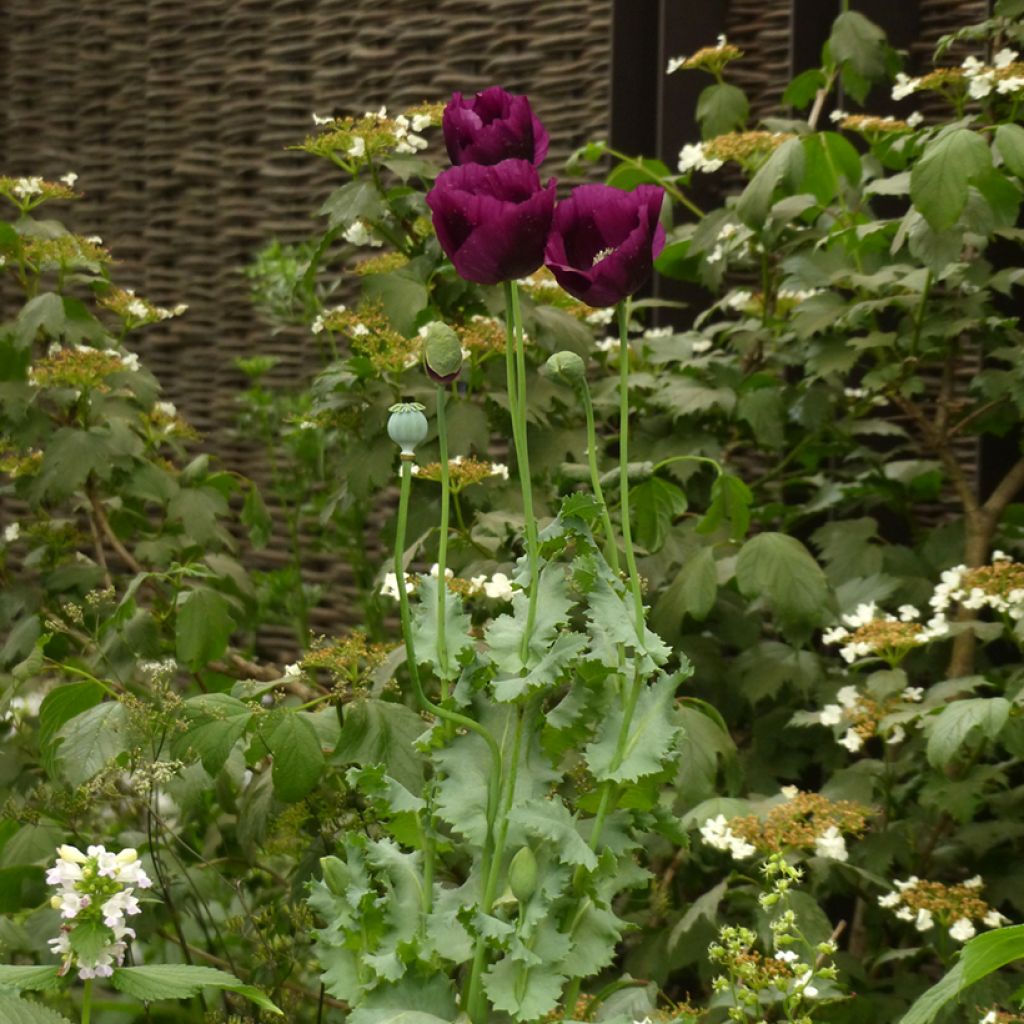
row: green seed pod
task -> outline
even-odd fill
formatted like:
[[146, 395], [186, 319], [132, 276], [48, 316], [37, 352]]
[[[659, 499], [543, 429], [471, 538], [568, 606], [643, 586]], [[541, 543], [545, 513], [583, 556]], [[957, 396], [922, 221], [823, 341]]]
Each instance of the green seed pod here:
[[577, 388], [585, 383], [586, 375], [586, 369], [583, 359], [574, 352], [564, 350], [555, 353], [546, 361], [545, 368], [547, 375], [557, 382], [570, 387]]
[[411, 403], [398, 403], [390, 408], [390, 416], [387, 427], [389, 436], [400, 447], [403, 456], [412, 456], [416, 445], [424, 440], [428, 432], [428, 422], [424, 414], [424, 405], [412, 401]]
[[524, 846], [518, 850], [511, 860], [508, 871], [508, 881], [511, 892], [521, 904], [526, 903], [537, 889], [538, 865], [534, 854], [530, 847]]
[[348, 865], [336, 856], [328, 856], [320, 859], [320, 865], [324, 882], [329, 890], [336, 896], [344, 896], [350, 881]]
[[423, 329], [423, 351], [426, 373], [438, 384], [447, 384], [456, 379], [461, 371], [463, 360], [462, 347], [459, 337], [451, 327], [440, 321], [433, 321]]

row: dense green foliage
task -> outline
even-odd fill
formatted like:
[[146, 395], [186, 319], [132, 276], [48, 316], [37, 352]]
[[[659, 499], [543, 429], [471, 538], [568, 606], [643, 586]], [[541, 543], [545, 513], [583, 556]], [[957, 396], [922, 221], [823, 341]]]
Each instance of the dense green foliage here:
[[[572, 166], [612, 158], [612, 185], [662, 184], [670, 237], [656, 268], [706, 297], [688, 330], [647, 326], [677, 313], [640, 300], [614, 317], [579, 304], [542, 273], [503, 291], [464, 283], [443, 256], [426, 217], [438, 107], [326, 121], [302, 148], [335, 164], [345, 180], [323, 203], [324, 234], [301, 247], [270, 246], [248, 272], [264, 316], [311, 326], [324, 362], [306, 390], [284, 395], [267, 385], [268, 358], [245, 359], [239, 428], [264, 440], [293, 556], [277, 573], [247, 573], [236, 536], [265, 544], [273, 526], [256, 487], [215, 463], [130, 350], [133, 333], [172, 315], [110, 282], [108, 252], [36, 212], [73, 197], [73, 184], [1, 177], [0, 270], [23, 295], [0, 326], [0, 496], [22, 502], [2, 531], [0, 912], [0, 1015], [19, 1024], [51, 1024], [80, 1012], [81, 989], [55, 973], [48, 944], [62, 925], [44, 875], [61, 843], [138, 848], [155, 885], [135, 923], [132, 966], [120, 967], [82, 1015], [98, 1021], [273, 1019], [361, 1024], [563, 1020], [774, 1021], [1008, 1021], [1019, 996], [1020, 929], [999, 926], [1023, 915], [1024, 571], [1023, 338], [1017, 317], [1024, 168], [1022, 3], [1001, 0], [992, 19], [942, 44], [939, 71], [909, 80], [877, 27], [853, 11], [838, 17], [818, 68], [798, 76], [784, 97], [794, 114], [748, 131], [749, 103], [727, 77], [737, 51], [723, 40], [669, 69], [712, 76], [698, 107], [704, 142], [683, 149], [678, 170], [590, 143]], [[350, 567], [365, 627], [345, 637], [310, 637], [308, 612], [321, 596], [302, 580], [304, 558], [326, 552]], [[393, 499], [397, 450], [385, 427], [397, 401], [423, 403], [431, 426]], [[939, 97], [948, 116], [891, 118], [827, 111], [840, 85], [848, 102]], [[444, 322], [464, 349], [459, 381], [439, 387], [422, 371], [420, 347]], [[259, 626], [284, 620], [295, 628], [296, 662], [282, 669], [259, 658]], [[739, 184], [716, 210], [697, 209], [689, 184], [728, 165]], [[947, 54], [964, 41], [985, 57], [951, 65]]]

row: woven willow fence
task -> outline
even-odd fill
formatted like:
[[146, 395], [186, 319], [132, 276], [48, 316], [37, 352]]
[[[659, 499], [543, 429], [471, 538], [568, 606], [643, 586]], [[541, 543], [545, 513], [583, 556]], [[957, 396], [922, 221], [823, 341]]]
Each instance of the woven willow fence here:
[[[607, 136], [612, 80], [612, 6], [609, 0], [188, 0], [0, 0], [0, 166], [3, 172], [54, 177], [74, 169], [88, 198], [69, 211], [70, 226], [87, 234], [99, 233], [121, 262], [116, 279], [163, 305], [188, 302], [188, 315], [146, 331], [140, 353], [181, 411], [204, 436], [204, 447], [230, 466], [259, 480], [265, 478], [259, 451], [236, 434], [234, 398], [245, 384], [232, 362], [237, 355], [272, 354], [280, 359], [272, 380], [283, 385], [306, 379], [317, 364], [311, 337], [300, 331], [272, 332], [254, 315], [241, 269], [267, 240], [298, 241], [316, 229], [310, 217], [332, 185], [328, 165], [287, 149], [311, 128], [311, 114], [359, 112], [385, 104], [396, 107], [496, 84], [529, 94], [552, 136], [551, 169], [581, 142]], [[750, 93], [755, 117], [773, 114], [792, 65], [792, 21], [798, 0], [695, 0], [723, 11], [727, 35], [747, 52], [736, 79]], [[912, 47], [916, 59], [928, 54], [941, 33], [982, 15], [986, 0], [920, 0], [920, 32]], [[316, 630], [338, 630], [352, 621], [350, 585], [344, 565], [308, 563], [308, 579], [326, 586], [326, 596], [312, 619]], [[656, 32], [660, 18], [685, 18], [694, 0], [621, 0], [619, 31]], [[266, 569], [283, 562], [286, 539], [279, 537], [249, 562]], [[264, 639], [267, 653], [285, 655], [293, 641], [271, 630]], [[644, 73], [644, 69], [618, 67], [618, 76]], [[671, 115], [692, 124], [686, 110]]]

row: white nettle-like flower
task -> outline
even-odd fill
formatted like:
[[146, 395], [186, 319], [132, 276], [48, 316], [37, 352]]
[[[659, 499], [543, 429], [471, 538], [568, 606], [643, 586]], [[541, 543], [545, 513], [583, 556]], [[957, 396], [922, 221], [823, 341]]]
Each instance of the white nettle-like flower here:
[[13, 543], [19, 539], [20, 535], [20, 525], [18, 522], [14, 522], [5, 527], [3, 536], [5, 543]]
[[997, 86], [997, 92], [1001, 95], [1011, 95], [1021, 91], [1024, 87], [1024, 77], [1016, 75], [1001, 79]]
[[843, 862], [848, 861], [848, 854], [845, 839], [836, 825], [832, 825], [820, 836], [815, 838], [815, 851], [818, 856]]
[[971, 921], [967, 918], [958, 918], [949, 929], [949, 935], [958, 942], [965, 942], [971, 938], [976, 934], [976, 930]]
[[842, 615], [842, 621], [849, 627], [856, 629], [869, 624], [876, 618], [877, 611], [875, 602], [860, 603], [853, 612]]
[[921, 616], [920, 610], [913, 605], [908, 604], [900, 605], [897, 611], [900, 621], [905, 622], [910, 622], [918, 620]]
[[916, 703], [922, 701], [924, 696], [924, 688], [918, 687], [908, 686], [901, 692], [901, 697], [905, 702]]

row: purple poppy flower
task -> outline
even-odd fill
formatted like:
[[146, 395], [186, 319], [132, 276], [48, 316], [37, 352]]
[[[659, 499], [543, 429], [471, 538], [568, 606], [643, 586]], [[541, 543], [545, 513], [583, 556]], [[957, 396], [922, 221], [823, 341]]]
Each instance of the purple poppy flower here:
[[545, 262], [563, 289], [587, 305], [598, 307], [612, 306], [638, 290], [651, 275], [653, 263], [665, 245], [665, 232], [658, 220], [665, 192], [659, 186], [641, 185], [630, 193], [600, 183], [578, 186], [556, 208], [545, 254]]
[[453, 167], [439, 175], [426, 198], [439, 242], [461, 276], [467, 280], [482, 284], [495, 284], [529, 275], [542, 265], [555, 202], [555, 179], [542, 188], [536, 169], [528, 161], [509, 159], [493, 166], [467, 164]]
[[470, 163], [493, 165], [507, 159], [524, 159], [538, 167], [548, 152], [549, 136], [532, 110], [527, 97], [511, 94], [495, 85], [467, 100], [458, 92], [454, 93], [443, 114], [442, 129], [448, 154], [454, 166]]

